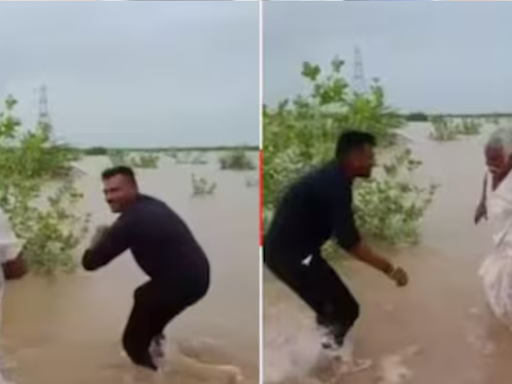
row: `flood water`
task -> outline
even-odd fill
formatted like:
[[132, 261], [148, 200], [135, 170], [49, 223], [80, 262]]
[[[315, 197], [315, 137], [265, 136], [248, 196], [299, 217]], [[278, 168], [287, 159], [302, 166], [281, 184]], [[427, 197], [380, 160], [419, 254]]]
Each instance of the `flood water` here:
[[409, 271], [411, 280], [408, 288], [397, 288], [384, 277], [367, 267], [352, 261], [337, 266], [361, 304], [362, 316], [354, 331], [356, 357], [371, 359], [372, 365], [368, 369], [334, 378], [331, 368], [313, 369], [318, 366], [318, 341], [311, 312], [268, 273], [266, 277], [264, 289], [265, 307], [265, 359], [264, 366], [266, 383], [298, 383], [400, 384], [404, 383], [425, 384], [507, 384], [511, 382], [512, 332], [495, 321], [486, 306], [477, 271], [484, 256], [491, 248], [490, 231], [486, 223], [476, 228], [473, 224], [473, 213], [481, 192], [484, 167], [482, 147], [487, 136], [467, 138], [452, 142], [436, 143], [427, 138], [427, 126], [419, 124], [407, 127], [406, 133], [413, 138], [412, 148], [417, 157], [425, 162], [418, 177], [421, 182], [437, 182], [441, 186], [423, 224], [423, 241], [420, 247], [385, 252]]
[[[2, 344], [2, 365], [6, 366], [6, 375], [17, 383], [38, 384], [54, 384], [181, 383], [233, 383], [235, 370], [230, 365], [242, 371], [245, 383], [258, 383], [258, 343], [259, 339], [258, 310], [258, 188], [246, 185], [246, 178], [257, 178], [257, 171], [243, 172], [220, 171], [217, 161], [211, 159], [207, 165], [176, 164], [169, 158], [163, 157], [157, 170], [137, 170], [139, 185], [143, 192], [163, 199], [186, 220], [209, 256], [212, 268], [212, 287], [207, 297], [173, 321], [167, 330], [171, 353], [166, 361], [163, 374], [157, 375], [136, 369], [121, 353], [120, 338], [131, 307], [133, 289], [146, 280], [127, 252], [102, 270], [95, 273], [79, 272], [75, 275], [62, 277], [53, 281], [32, 277], [8, 284], [3, 305]], [[93, 213], [92, 226], [114, 220], [103, 200], [99, 173], [111, 164], [107, 158], [87, 157], [79, 166], [88, 173], [77, 181], [85, 194], [84, 211]], [[192, 198], [191, 173], [217, 183], [214, 195]]]

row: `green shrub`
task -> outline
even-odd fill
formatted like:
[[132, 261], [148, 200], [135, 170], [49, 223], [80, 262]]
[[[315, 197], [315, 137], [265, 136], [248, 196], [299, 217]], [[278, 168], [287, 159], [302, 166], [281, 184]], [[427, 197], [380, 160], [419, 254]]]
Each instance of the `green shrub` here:
[[379, 167], [380, 175], [372, 178], [368, 181], [357, 181], [356, 186], [356, 192], [354, 196], [354, 204], [356, 208], [356, 220], [367, 236], [373, 239], [382, 240], [391, 245], [408, 244], [414, 244], [420, 242], [420, 224], [426, 210], [432, 201], [437, 186], [431, 185], [426, 189], [418, 186], [411, 182], [410, 175], [422, 164], [413, 158], [410, 150], [406, 148], [395, 148], [393, 154], [386, 160], [382, 160]]
[[248, 170], [254, 170], [256, 167], [251, 159], [244, 150], [237, 149], [237, 150], [230, 151], [225, 154], [221, 156], [219, 160], [221, 169], [226, 170], [239, 170], [243, 171]]
[[383, 88], [375, 80], [368, 95], [363, 95], [352, 91], [342, 72], [343, 62], [335, 58], [331, 64], [331, 71], [323, 77], [319, 66], [308, 63], [303, 64], [302, 75], [309, 84], [311, 93], [307, 95], [299, 95], [291, 100], [284, 100], [275, 107], [264, 106], [264, 191], [265, 221], [268, 225], [269, 216], [290, 182], [319, 164], [332, 159], [337, 138], [343, 130], [356, 129], [369, 132], [375, 135], [379, 144], [379, 152], [384, 152], [388, 158], [375, 172], [371, 181], [355, 183], [354, 206], [357, 220], [362, 232], [376, 240], [394, 244], [414, 243], [420, 239], [419, 224], [432, 198], [434, 186], [418, 187], [411, 180], [411, 175], [419, 165], [410, 152], [393, 141], [395, 131], [405, 124], [397, 111], [387, 105]]
[[480, 122], [475, 119], [463, 119], [459, 124], [461, 125], [460, 126], [459, 130], [461, 135], [476, 135], [480, 134], [482, 126]]
[[111, 163], [113, 167], [122, 166], [128, 166], [129, 161], [127, 155], [124, 151], [120, 150], [111, 150], [108, 152], [108, 156]]
[[439, 116], [435, 116], [431, 118], [432, 131], [430, 133], [430, 139], [438, 141], [451, 141], [457, 139], [458, 135], [458, 127], [456, 126], [447, 119]]
[[158, 155], [154, 154], [140, 154], [136, 155], [132, 155], [129, 159], [130, 166], [134, 168], [139, 168], [154, 169], [158, 168], [158, 166], [160, 158]]
[[16, 235], [25, 242], [24, 254], [32, 271], [37, 273], [52, 274], [62, 271], [72, 271], [75, 266], [75, 253], [80, 241], [87, 232], [88, 216], [82, 217], [76, 213], [82, 196], [76, 188], [72, 178], [55, 179], [71, 166], [70, 161], [77, 155], [66, 146], [58, 145], [53, 141], [51, 125], [39, 124], [34, 130], [23, 130], [21, 122], [13, 116], [16, 100], [10, 97], [6, 100], [4, 111], [0, 113], [0, 207], [6, 214]]

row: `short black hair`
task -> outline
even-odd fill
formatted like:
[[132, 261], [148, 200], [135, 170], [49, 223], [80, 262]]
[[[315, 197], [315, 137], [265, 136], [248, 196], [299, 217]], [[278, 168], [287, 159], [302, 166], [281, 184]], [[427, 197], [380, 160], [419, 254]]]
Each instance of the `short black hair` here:
[[136, 185], [136, 180], [135, 173], [131, 167], [125, 166], [117, 166], [106, 169], [102, 173], [102, 179], [104, 180], [108, 179], [117, 175], [121, 175], [129, 179], [132, 183]]
[[376, 140], [375, 136], [367, 132], [360, 131], [354, 130], [346, 131], [341, 133], [338, 139], [335, 152], [335, 157], [338, 161], [344, 159], [347, 154], [354, 150], [360, 149], [365, 146], [368, 145], [372, 147], [376, 146]]

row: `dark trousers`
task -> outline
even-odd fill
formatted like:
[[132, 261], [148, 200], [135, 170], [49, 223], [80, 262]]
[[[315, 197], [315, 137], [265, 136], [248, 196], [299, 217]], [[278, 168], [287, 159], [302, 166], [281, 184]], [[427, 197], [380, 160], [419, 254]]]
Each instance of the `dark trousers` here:
[[360, 313], [359, 304], [344, 283], [326, 261], [318, 254], [313, 255], [309, 263], [303, 263], [301, 259], [296, 257], [288, 257], [282, 254], [273, 257], [265, 256], [265, 263], [275, 276], [288, 286], [293, 291], [316, 313], [317, 323], [328, 335], [337, 348], [342, 346], [346, 335], [358, 318]]
[[157, 367], [149, 351], [150, 346], [153, 339], [163, 334], [165, 328], [171, 320], [190, 306], [194, 304], [198, 301], [206, 294], [206, 290], [191, 289], [185, 286], [180, 289], [159, 284], [153, 281], [149, 281], [135, 290], [134, 295], [134, 304], [125, 329], [122, 339], [123, 346], [125, 351], [134, 364], [157, 371]]

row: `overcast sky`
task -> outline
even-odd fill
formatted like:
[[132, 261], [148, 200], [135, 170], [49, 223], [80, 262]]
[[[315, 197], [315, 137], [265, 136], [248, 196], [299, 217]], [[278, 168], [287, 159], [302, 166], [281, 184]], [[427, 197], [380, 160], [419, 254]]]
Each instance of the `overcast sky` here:
[[258, 4], [251, 2], [223, 2], [0, 2], [0, 97], [12, 92], [20, 101], [20, 114], [28, 126], [37, 118], [38, 103], [35, 89], [43, 83], [48, 86], [49, 109], [58, 135], [75, 144], [89, 145], [144, 146], [258, 144]]
[[366, 78], [379, 77], [386, 89], [393, 104], [404, 109], [414, 110], [475, 112], [473, 111], [512, 111], [512, 23], [510, 19], [512, 4], [496, 2], [412, 2], [381, 2], [265, 2], [264, 7], [264, 76], [265, 102], [272, 103], [284, 97], [292, 96], [304, 87], [300, 77], [301, 62], [308, 61], [328, 65], [332, 57], [337, 54], [347, 61], [347, 72], [351, 80], [353, 75], [354, 47], [358, 44], [362, 53]]

